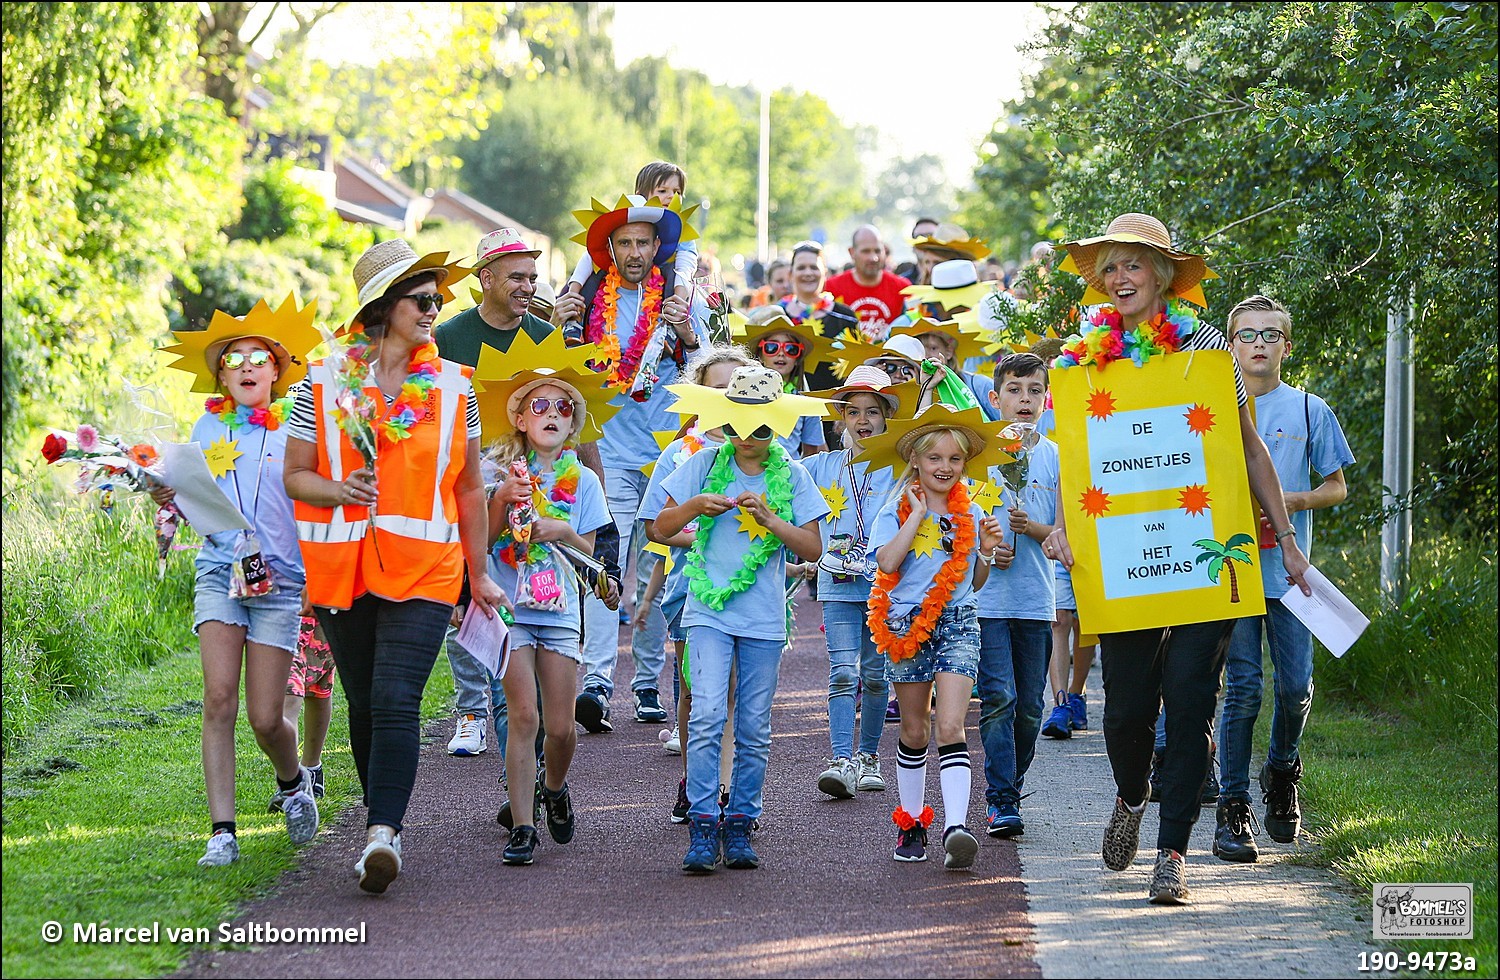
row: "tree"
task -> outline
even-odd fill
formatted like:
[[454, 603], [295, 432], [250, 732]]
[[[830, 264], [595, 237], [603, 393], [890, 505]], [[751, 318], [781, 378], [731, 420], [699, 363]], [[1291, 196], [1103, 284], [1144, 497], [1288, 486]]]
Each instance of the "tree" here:
[[917, 216], [929, 216], [944, 220], [956, 210], [955, 192], [948, 179], [943, 161], [936, 154], [924, 153], [910, 157], [892, 159], [876, 178], [873, 207], [867, 214], [868, 220], [878, 225], [908, 229]]
[[[278, 9], [285, 8], [297, 26], [279, 36], [278, 43], [285, 49], [300, 43], [320, 20], [344, 6], [343, 1], [319, 4], [232, 2], [205, 2], [197, 5], [199, 12], [196, 24], [201, 87], [205, 94], [219, 102], [231, 118], [242, 119], [245, 109], [245, 98], [254, 84], [247, 63], [250, 50], [269, 28]], [[249, 38], [242, 37], [251, 21], [258, 21], [259, 25]]]
[[1195, 564], [1208, 562], [1206, 571], [1211, 583], [1218, 585], [1222, 569], [1228, 571], [1231, 590], [1230, 604], [1238, 603], [1240, 599], [1235, 562], [1251, 564], [1250, 555], [1242, 549], [1244, 545], [1253, 544], [1255, 539], [1246, 534], [1241, 533], [1232, 536], [1222, 544], [1211, 538], [1198, 539], [1192, 545], [1203, 550], [1195, 559]]

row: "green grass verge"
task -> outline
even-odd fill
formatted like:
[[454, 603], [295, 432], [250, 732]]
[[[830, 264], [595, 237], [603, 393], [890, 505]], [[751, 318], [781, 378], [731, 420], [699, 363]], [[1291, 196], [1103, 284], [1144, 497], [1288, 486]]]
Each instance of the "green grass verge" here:
[[[159, 945], [74, 945], [71, 923], [208, 927], [232, 918], [248, 899], [269, 891], [297, 859], [278, 816], [264, 812], [275, 784], [244, 717], [237, 731], [237, 808], [242, 857], [236, 864], [215, 870], [196, 867], [209, 826], [200, 765], [201, 676], [195, 647], [159, 659], [153, 668], [118, 677], [107, 694], [73, 703], [8, 754], [4, 769], [3, 854], [3, 956], [5, 977], [148, 977], [174, 971], [191, 947], [164, 941]], [[336, 691], [334, 718], [325, 756], [328, 795], [319, 803], [326, 826], [358, 798], [358, 783], [349, 749], [342, 695]], [[453, 688], [446, 658], [440, 655], [426, 692], [422, 714], [428, 720], [449, 715]], [[42, 941], [42, 924], [54, 920], [64, 924], [67, 938], [53, 946]]]

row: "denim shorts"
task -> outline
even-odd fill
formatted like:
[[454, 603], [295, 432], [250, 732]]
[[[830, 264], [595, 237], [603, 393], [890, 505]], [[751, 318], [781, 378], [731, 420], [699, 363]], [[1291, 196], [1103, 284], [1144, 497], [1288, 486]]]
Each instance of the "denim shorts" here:
[[1060, 564], [1054, 563], [1055, 573], [1055, 609], [1060, 610], [1077, 611], [1077, 605], [1070, 571], [1063, 568]]
[[267, 595], [242, 599], [231, 598], [228, 594], [230, 586], [230, 564], [196, 564], [194, 604], [194, 629], [195, 635], [203, 623], [213, 621], [247, 629], [247, 641], [295, 653], [299, 641], [302, 582], [275, 578], [276, 590]]
[[517, 622], [509, 627], [509, 641], [511, 649], [525, 646], [540, 647], [561, 655], [576, 662], [581, 662], [582, 658], [580, 646], [580, 630], [559, 625], [544, 625], [526, 624]]
[[929, 639], [920, 646], [915, 656], [896, 663], [888, 663], [886, 671], [887, 680], [892, 683], [931, 683], [937, 673], [951, 673], [977, 680], [980, 645], [980, 633], [976, 605], [966, 604], [946, 609], [938, 621]]

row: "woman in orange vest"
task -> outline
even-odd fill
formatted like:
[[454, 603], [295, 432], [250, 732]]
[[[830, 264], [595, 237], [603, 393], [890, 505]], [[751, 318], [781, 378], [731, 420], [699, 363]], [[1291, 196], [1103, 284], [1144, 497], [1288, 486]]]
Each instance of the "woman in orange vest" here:
[[326, 361], [312, 365], [288, 424], [284, 485], [293, 500], [309, 595], [332, 650], [349, 708], [350, 743], [368, 807], [367, 845], [355, 869], [365, 892], [383, 893], [401, 869], [401, 828], [418, 766], [420, 701], [468, 569], [474, 605], [492, 618], [508, 600], [486, 571], [487, 511], [479, 463], [480, 425], [468, 368], [439, 358], [431, 330], [452, 283], [463, 275], [441, 252], [419, 258], [406, 241], [395, 240], [374, 245], [357, 261], [354, 276], [361, 307], [345, 340], [347, 363], [375, 410], [362, 429], [374, 442], [373, 467], [357, 449], [349, 430], [361, 434], [358, 417], [339, 405], [339, 379]]

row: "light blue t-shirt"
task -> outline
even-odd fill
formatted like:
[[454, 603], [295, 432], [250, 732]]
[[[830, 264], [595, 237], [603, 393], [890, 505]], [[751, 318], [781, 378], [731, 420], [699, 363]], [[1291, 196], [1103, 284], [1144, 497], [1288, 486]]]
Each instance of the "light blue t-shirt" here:
[[[558, 582], [567, 606], [563, 611], [537, 610], [515, 604], [515, 618], [518, 623], [536, 626], [559, 626], [576, 631], [580, 630], [580, 604], [578, 576], [571, 563], [554, 551], [553, 563], [559, 572]], [[569, 524], [579, 535], [586, 535], [613, 521], [606, 506], [602, 485], [594, 471], [581, 465], [576, 499], [568, 519]], [[499, 559], [500, 547], [498, 543], [492, 550], [491, 572], [498, 584], [513, 601], [518, 597], [518, 569]], [[542, 495], [547, 497], [556, 481], [551, 465], [539, 467], [533, 462], [533, 473], [539, 477]]]
[[[664, 431], [676, 431], [682, 423], [682, 417], [668, 408], [677, 400], [666, 387], [677, 382], [680, 373], [673, 357], [663, 356], [656, 366], [657, 382], [649, 400], [638, 403], [622, 392], [610, 403], [621, 407], [617, 414], [603, 426], [603, 437], [598, 443], [602, 464], [607, 469], [639, 470], [658, 458], [660, 450], [653, 433]], [[634, 338], [638, 318], [641, 292], [621, 289], [616, 312], [617, 335], [622, 352], [628, 349]], [[706, 324], [707, 309], [695, 292], [689, 311], [690, 322], [700, 344], [709, 343]]]
[[[229, 471], [214, 481], [255, 528], [262, 552], [279, 587], [301, 588], [305, 581], [305, 570], [298, 540], [292, 502], [283, 486], [283, 468], [288, 431], [284, 425], [273, 431], [257, 426], [243, 426], [232, 432], [217, 416], [205, 413], [194, 426], [190, 439], [206, 451], [215, 441], [226, 440], [240, 453]], [[230, 530], [207, 536], [195, 562], [201, 565], [225, 565], [233, 562], [242, 531]]]
[[987, 420], [992, 421], [1000, 421], [1000, 410], [992, 402], [989, 396], [994, 392], [994, 382], [992, 376], [984, 373], [964, 373], [960, 375], [977, 400]]
[[[1055, 618], [1055, 587], [1053, 562], [1045, 557], [1039, 542], [1024, 534], [1015, 534], [1009, 530], [1009, 515], [1014, 495], [1007, 489], [1003, 494], [1004, 503], [992, 512], [1000, 522], [1006, 541], [1014, 544], [1016, 555], [1009, 569], [992, 568], [985, 584], [979, 591], [979, 614], [980, 618], [1039, 620], [1050, 622]], [[1056, 499], [1059, 471], [1059, 452], [1056, 443], [1043, 437], [1029, 454], [1026, 486], [1021, 492], [1021, 505], [1033, 523], [1056, 524]], [[997, 487], [1003, 486], [998, 467], [991, 467], [989, 481]]]
[[[669, 444], [662, 452], [652, 473], [638, 511], [638, 519], [643, 522], [655, 520], [665, 505], [668, 495], [663, 488], [664, 482], [682, 463], [692, 457], [685, 453], [683, 439], [678, 439]], [[660, 595], [663, 614], [670, 620], [682, 606], [687, 593], [687, 581], [684, 575], [686, 548], [671, 547], [670, 552], [671, 569], [667, 574]], [[724, 444], [705, 435], [704, 446], [699, 452], [711, 452]]]
[[826, 443], [821, 418], [813, 417], [803, 417], [797, 424], [790, 435], [786, 437], [778, 437], [777, 440], [793, 459], [800, 458], [803, 444], [819, 448], [825, 447]]
[[[899, 581], [891, 594], [891, 616], [903, 616], [920, 606], [949, 555], [939, 546], [929, 555], [919, 555], [914, 548], [902, 562]], [[896, 535], [900, 528], [897, 512], [900, 502], [899, 496], [888, 501], [878, 513], [871, 529], [869, 548], [872, 556]], [[974, 593], [972, 586], [973, 572], [978, 560], [979, 521], [984, 517], [977, 506], [971, 506], [970, 514], [974, 522], [975, 546], [971, 551], [966, 572], [956, 586], [948, 604], [949, 609], [973, 600]], [[930, 512], [925, 520], [937, 524], [938, 517]]]
[[[715, 612], [689, 593], [682, 617], [683, 627], [707, 626], [733, 636], [784, 641], [786, 634], [785, 548], [778, 548], [759, 571], [750, 587], [726, 600], [723, 610]], [[740, 527], [741, 510], [733, 509], [713, 520], [705, 554], [705, 568], [714, 587], [723, 587], [740, 568], [751, 543], [749, 533]], [[793, 458], [788, 460], [792, 485], [792, 524], [799, 527], [821, 519], [829, 510], [806, 468]], [[664, 481], [663, 489], [679, 504], [701, 493], [718, 453], [704, 450], [684, 462]], [[765, 472], [746, 476], [735, 462], [731, 462], [731, 479], [723, 494], [733, 498], [746, 491], [763, 496], [767, 491]], [[699, 536], [705, 532], [700, 518]]]
[[[855, 463], [851, 474], [848, 463], [849, 450], [813, 454], [802, 461], [831, 510], [819, 524], [826, 552], [830, 538], [838, 534], [845, 534], [866, 545], [876, 514], [892, 496], [896, 485], [895, 475], [891, 467], [883, 467], [871, 473], [867, 463]], [[872, 581], [856, 576], [847, 582], [836, 581], [830, 573], [820, 567], [818, 574], [817, 596], [820, 601], [868, 602]], [[869, 559], [874, 560], [873, 548], [866, 553]], [[838, 503], [837, 516], [833, 508]]]
[[[1271, 391], [1254, 399], [1256, 426], [1267, 447], [1284, 491], [1306, 491], [1312, 488], [1310, 470], [1325, 476], [1354, 463], [1355, 459], [1334, 413], [1322, 399], [1283, 383]], [[1278, 600], [1288, 589], [1281, 547], [1261, 550], [1261, 567], [1265, 596]], [[1299, 546], [1305, 555], [1311, 556], [1312, 511], [1304, 510], [1290, 515]]]

